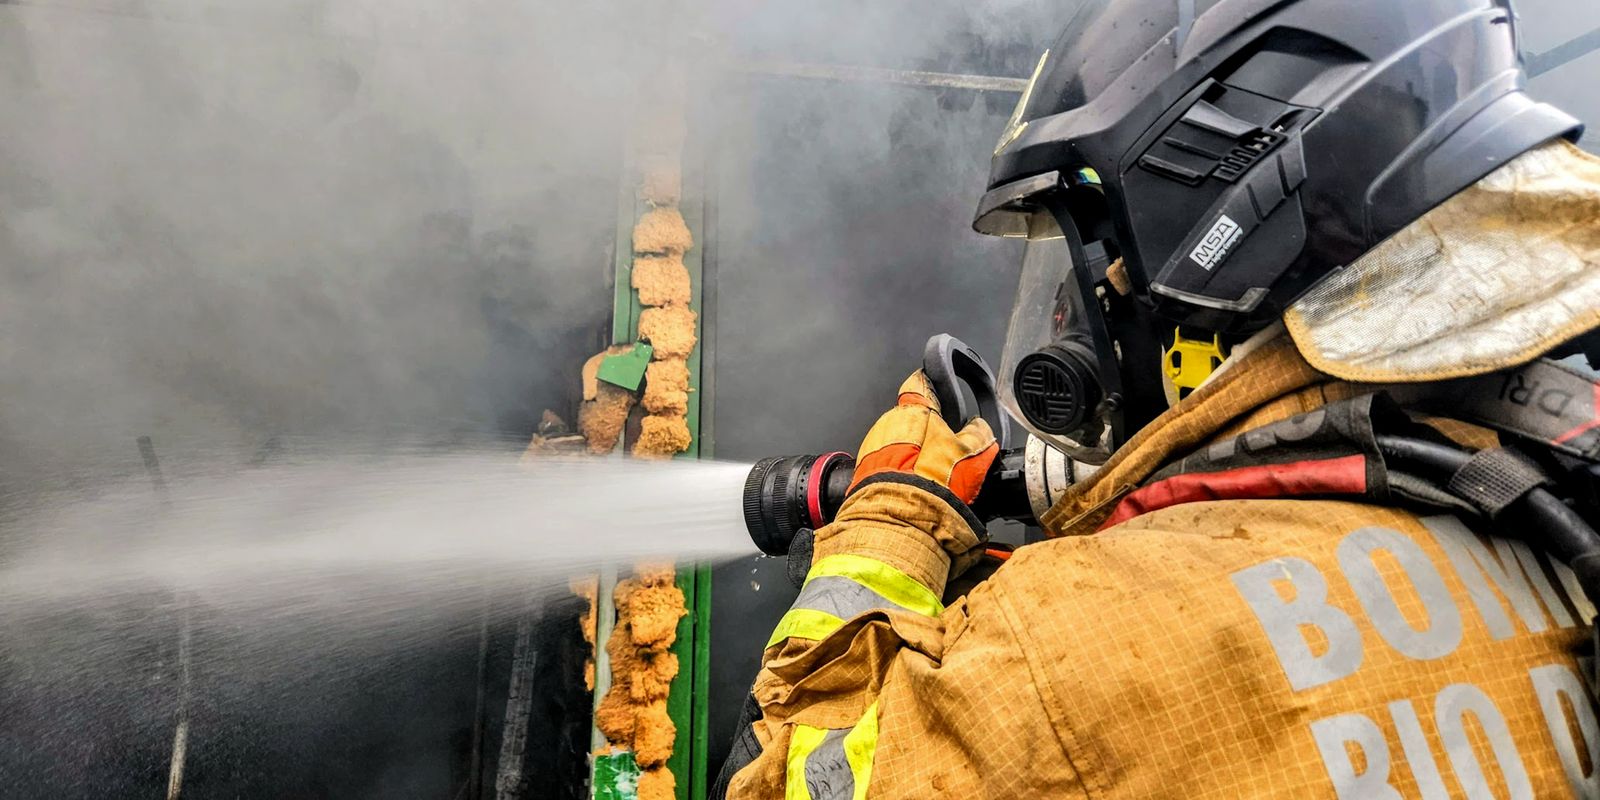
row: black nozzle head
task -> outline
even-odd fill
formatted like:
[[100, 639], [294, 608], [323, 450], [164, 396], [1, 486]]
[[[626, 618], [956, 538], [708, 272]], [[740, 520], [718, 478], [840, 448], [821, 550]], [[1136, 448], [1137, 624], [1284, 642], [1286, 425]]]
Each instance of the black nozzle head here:
[[1104, 395], [1094, 356], [1083, 344], [1063, 340], [1023, 357], [1015, 371], [1013, 388], [1020, 409], [1034, 427], [1047, 434], [1069, 435], [1084, 428], [1103, 399]]
[[743, 491], [743, 515], [747, 529], [757, 547], [767, 555], [782, 555], [787, 546], [775, 532], [776, 525], [769, 522], [771, 508], [770, 499], [771, 476], [778, 464], [783, 461], [785, 457], [770, 457], [758, 461], [748, 474]]
[[774, 556], [786, 555], [796, 534], [803, 528], [815, 529], [831, 521], [843, 501], [854, 466], [854, 459], [843, 453], [764, 458], [755, 464], [748, 475], [743, 492], [743, 510], [745, 523], [753, 541], [762, 552]]

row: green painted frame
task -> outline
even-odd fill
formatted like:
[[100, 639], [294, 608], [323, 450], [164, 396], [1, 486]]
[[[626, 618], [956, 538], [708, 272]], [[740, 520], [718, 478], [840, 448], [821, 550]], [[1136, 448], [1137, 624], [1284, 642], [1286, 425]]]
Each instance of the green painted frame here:
[[[672, 683], [667, 702], [669, 715], [677, 728], [676, 744], [667, 765], [676, 778], [677, 800], [705, 800], [709, 789], [708, 773], [709, 727], [708, 713], [710, 648], [711, 568], [707, 564], [680, 565], [675, 582], [687, 601], [688, 613], [679, 620], [673, 651], [680, 665], [678, 674]], [[698, 344], [688, 359], [690, 401], [686, 417], [691, 436], [690, 448], [677, 458], [712, 458], [712, 442], [701, 436], [703, 419], [708, 421], [710, 410], [701, 391], [705, 379], [708, 326], [705, 311], [705, 197], [701, 170], [685, 168], [679, 209], [697, 242], [683, 257], [691, 277], [691, 309], [696, 312]], [[639, 217], [651, 207], [638, 196], [639, 177], [631, 154], [624, 159], [617, 211], [614, 263], [612, 345], [636, 342], [641, 305], [631, 282], [633, 258], [632, 231]], [[630, 754], [625, 765], [606, 763], [604, 775], [634, 767]], [[601, 776], [600, 762], [623, 756], [599, 758], [593, 776]], [[591, 786], [592, 797], [601, 798], [597, 786]], [[602, 587], [602, 597], [610, 597], [609, 587]], [[597, 672], [605, 666], [597, 657]]]

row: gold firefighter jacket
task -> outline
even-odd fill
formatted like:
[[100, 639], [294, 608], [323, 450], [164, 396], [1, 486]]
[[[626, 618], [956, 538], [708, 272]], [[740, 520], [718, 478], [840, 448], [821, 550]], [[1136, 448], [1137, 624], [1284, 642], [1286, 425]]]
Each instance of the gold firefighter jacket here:
[[[1442, 205], [1319, 287], [1286, 314], [1288, 336], [1259, 336], [1204, 386], [1144, 430], [1041, 520], [1061, 538], [1024, 548], [966, 597], [941, 606], [952, 552], [968, 560], [977, 540], [949, 506], [890, 486], [868, 486], [845, 519], [816, 533], [816, 560], [796, 604], [774, 630], [753, 694], [763, 714], [754, 729], [762, 754], [733, 778], [730, 797], [1336, 797], [1391, 798], [1600, 796], [1600, 740], [1585, 642], [1595, 611], [1566, 568], [1510, 539], [1491, 538], [1446, 515], [1421, 515], [1373, 504], [1308, 499], [1214, 500], [1138, 506], [1139, 489], [1187, 454], [1220, 448], [1366, 395], [1383, 382], [1417, 385], [1513, 367], [1600, 323], [1600, 159], [1558, 141], [1525, 154]], [[1447, 418], [1429, 424], [1473, 448], [1491, 446], [1494, 435]]]
[[[1228, 500], [1179, 503], [1102, 527], [1129, 493], [1165, 465], [1196, 449], [1372, 390], [1312, 369], [1287, 335], [1258, 346], [1142, 432], [1044, 520], [1061, 537], [1023, 548], [967, 596], [941, 607], [952, 541], [966, 526], [944, 505], [895, 494], [864, 498], [865, 513], [817, 532], [817, 559], [797, 603], [774, 632], [753, 692], [763, 715], [754, 728], [763, 753], [733, 778], [730, 798], [1228, 798], [1249, 797], [1474, 798], [1600, 796], [1600, 725], [1581, 661], [1594, 612], [1566, 568], [1520, 544], [1474, 532], [1453, 517], [1333, 500]], [[1441, 419], [1436, 428], [1481, 447], [1487, 431]]]

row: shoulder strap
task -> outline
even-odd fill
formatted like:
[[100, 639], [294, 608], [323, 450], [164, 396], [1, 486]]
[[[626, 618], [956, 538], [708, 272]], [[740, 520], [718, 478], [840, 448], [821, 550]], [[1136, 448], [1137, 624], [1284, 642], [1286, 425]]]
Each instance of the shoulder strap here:
[[1540, 359], [1516, 369], [1482, 376], [1428, 384], [1398, 384], [1382, 387], [1403, 406], [1458, 419], [1539, 442], [1559, 452], [1591, 462], [1600, 461], [1600, 382], [1572, 367], [1547, 359]]

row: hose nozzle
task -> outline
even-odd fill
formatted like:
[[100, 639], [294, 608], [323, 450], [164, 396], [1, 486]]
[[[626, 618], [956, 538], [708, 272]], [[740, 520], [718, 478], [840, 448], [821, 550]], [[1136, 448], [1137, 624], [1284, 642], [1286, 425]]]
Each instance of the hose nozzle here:
[[[758, 461], [748, 474], [743, 493], [744, 520], [753, 541], [762, 552], [774, 556], [787, 556], [793, 538], [802, 529], [817, 529], [833, 521], [846, 499], [855, 469], [855, 459], [845, 452], [834, 452], [825, 454], [771, 457]], [[1002, 452], [990, 470], [972, 510], [981, 520], [1008, 519], [1030, 525], [1064, 494], [1078, 472], [1093, 468], [1075, 464], [1061, 452], [1030, 436], [1026, 447]]]
[[[1025, 448], [1009, 448], [1009, 419], [998, 403], [992, 371], [974, 350], [948, 334], [931, 337], [924, 349], [923, 370], [938, 399], [942, 416], [952, 430], [959, 430], [969, 419], [980, 415], [989, 421], [1001, 449], [971, 510], [983, 521], [1004, 518], [1031, 523], [1063, 493], [1072, 480], [1072, 465], [1065, 455], [1032, 437]], [[832, 521], [847, 498], [856, 460], [846, 452], [833, 452], [820, 455], [769, 457], [755, 463], [746, 481], [743, 497], [743, 514], [748, 531], [760, 551], [773, 556], [787, 555], [792, 541], [800, 529], [817, 529]], [[975, 402], [968, 401], [963, 385]]]
[[764, 458], [756, 463], [747, 477], [743, 495], [744, 520], [752, 539], [761, 551], [772, 556], [785, 556], [796, 533], [803, 528], [817, 529], [828, 523], [837, 513], [848, 491], [855, 466], [855, 459], [846, 452], [833, 452], [820, 455], [785, 456]]

